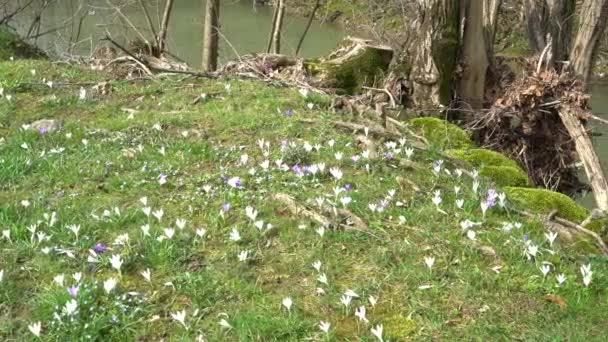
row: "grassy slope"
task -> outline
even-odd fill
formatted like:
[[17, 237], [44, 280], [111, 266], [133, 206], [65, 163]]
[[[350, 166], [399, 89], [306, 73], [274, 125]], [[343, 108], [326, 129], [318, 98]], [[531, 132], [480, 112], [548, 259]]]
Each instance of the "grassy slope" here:
[[[110, 95], [96, 95], [89, 89], [87, 100], [78, 100], [79, 85], [47, 87], [33, 84], [46, 80], [95, 83], [106, 78], [102, 74], [42, 61], [0, 62], [0, 84], [13, 99], [0, 99], [0, 227], [10, 231], [10, 240], [0, 237], [0, 269], [5, 270], [0, 286], [0, 340], [29, 340], [28, 323], [42, 321], [44, 340], [68, 341], [90, 336], [103, 340], [192, 340], [203, 333], [208, 341], [264, 340], [293, 341], [309, 338], [348, 341], [373, 341], [368, 327], [353, 316], [354, 307], [366, 304], [371, 323], [382, 324], [389, 340], [605, 340], [607, 336], [607, 304], [608, 267], [606, 258], [580, 254], [560, 235], [551, 254], [541, 224], [525, 221], [497, 207], [490, 210], [482, 226], [475, 227], [478, 242], [469, 241], [458, 224], [465, 219], [482, 221], [478, 195], [471, 193], [471, 178], [432, 174], [430, 168], [438, 153], [416, 151], [413, 159], [424, 167], [417, 171], [402, 170], [385, 160], [371, 160], [369, 174], [364, 168], [366, 161], [352, 162], [349, 156], [359, 153], [353, 135], [330, 128], [331, 114], [306, 109], [306, 100], [295, 90], [273, 88], [256, 82], [195, 80], [176, 77], [133, 83], [116, 83]], [[282, 204], [269, 199], [272, 193], [286, 192], [314, 208], [314, 199], [349, 183], [353, 189], [339, 195], [353, 197], [349, 208], [367, 222], [378, 239], [359, 232], [327, 231], [322, 238], [315, 231], [317, 225], [288, 213]], [[279, 149], [284, 139], [302, 146], [304, 141], [324, 146], [317, 152], [304, 153], [300, 147], [289, 155], [343, 169], [344, 179], [337, 181], [327, 174], [299, 178], [292, 172], [277, 171], [274, 160], [288, 157]], [[64, 287], [75, 284], [71, 274], [82, 271], [78, 314], [59, 323], [52, 316], [71, 298]], [[43, 118], [56, 118], [64, 124], [61, 132], [44, 134], [22, 129], [22, 125]], [[347, 288], [363, 296], [379, 296], [379, 303], [373, 308], [363, 299], [355, 300], [347, 311], [338, 300]], [[262, 234], [244, 214], [248, 204], [259, 211], [258, 219], [274, 225], [273, 234]], [[537, 260], [525, 260], [523, 234], [542, 247]], [[367, 204], [385, 198], [391, 188], [397, 191], [384, 213], [372, 213]], [[144, 215], [140, 197], [146, 196], [152, 210], [164, 209], [162, 221]], [[593, 281], [588, 288], [582, 285], [579, 265], [592, 263]], [[98, 242], [112, 249], [98, 255], [98, 263], [87, 262], [88, 251]], [[170, 239], [157, 240], [180, 217], [188, 223]], [[330, 285], [320, 284], [311, 263], [321, 260]], [[243, 189], [232, 189], [220, 176], [243, 176]], [[409, 178], [423, 189], [419, 193], [397, 183], [396, 176]], [[171, 319], [170, 314], [185, 309], [188, 331]], [[503, 222], [524, 221], [522, 229], [507, 233], [500, 230]], [[116, 288], [108, 295], [101, 288], [102, 282], [111, 277], [120, 279]], [[560, 295], [567, 303], [565, 309], [543, 299], [546, 294]], [[112, 254], [123, 256], [121, 275], [108, 264]], [[454, 185], [463, 186], [459, 197], [465, 199], [464, 211], [455, 207]], [[197, 106], [189, 103], [200, 93], [220, 94]], [[433, 190], [442, 190], [442, 215], [431, 201]], [[27, 229], [35, 225], [50, 238], [40, 243]], [[544, 280], [538, 266], [549, 260], [555, 267]], [[323, 119], [320, 125], [302, 125], [296, 119], [307, 117]], [[333, 324], [327, 337], [316, 326], [321, 319]], [[280, 307], [282, 298], [292, 296], [294, 303], [290, 313]], [[247, 262], [239, 262], [236, 254], [248, 249], [253, 257]], [[569, 278], [562, 287], [556, 287], [555, 275], [563, 272]], [[493, 247], [497, 257], [483, 255], [477, 245]], [[257, 143], [260, 138], [271, 143], [266, 157]], [[121, 246], [112, 244], [121, 234], [128, 234], [129, 241]], [[242, 241], [228, 240], [233, 227], [239, 230]], [[139, 273], [149, 267], [153, 282], [147, 283]], [[259, 164], [267, 158], [271, 161], [271, 170], [265, 173]], [[431, 271], [425, 266], [424, 257], [437, 258]], [[54, 276], [65, 273], [64, 286], [53, 283]], [[132, 119], [120, 109], [126, 107], [138, 110]], [[196, 238], [195, 228], [207, 228], [205, 238]], [[149, 223], [151, 236], [143, 236], [140, 226]], [[234, 328], [226, 329], [217, 324], [223, 317]], [[49, 226], [49, 213], [56, 212], [57, 223]], [[225, 202], [232, 206], [221, 218], [220, 209]], [[77, 236], [66, 227], [73, 224], [81, 227]], [[322, 107], [328, 100], [316, 96], [313, 101]], [[240, 165], [243, 153], [250, 155], [248, 165]], [[160, 186], [157, 176], [167, 174], [167, 183]], [[277, 112], [293, 108], [291, 119]], [[328, 293], [322, 297], [314, 294], [318, 286]], [[339, 162], [333, 155], [339, 150], [345, 155]], [[258, 171], [254, 177], [247, 173], [253, 166]], [[488, 181], [483, 180], [480, 193], [485, 192]], [[500, 274], [491, 269], [502, 265]], [[20, 201], [30, 200], [27, 208]]]

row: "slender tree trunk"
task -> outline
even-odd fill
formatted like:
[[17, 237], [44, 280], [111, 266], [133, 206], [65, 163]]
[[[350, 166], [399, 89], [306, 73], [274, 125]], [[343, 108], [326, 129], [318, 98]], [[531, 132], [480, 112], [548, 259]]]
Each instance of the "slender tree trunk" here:
[[202, 67], [203, 71], [211, 72], [217, 69], [219, 38], [219, 25], [220, 5], [219, 0], [206, 0], [206, 12], [204, 26], [204, 40], [203, 44]]
[[484, 3], [483, 14], [483, 18], [484, 34], [486, 46], [486, 50], [489, 58], [493, 58], [494, 54], [494, 45], [496, 36], [497, 28], [498, 17], [500, 9], [502, 5], [502, 0], [488, 0]]
[[295, 54], [297, 56], [299, 53], [301, 49], [302, 45], [309, 30], [314, 19], [316, 13], [320, 5], [321, 0], [316, 0], [315, 6], [314, 7], [308, 19], [308, 21], [305, 29], [298, 43]]
[[572, 68], [588, 85], [599, 48], [600, 38], [605, 30], [608, 17], [608, 0], [585, 0], [580, 10], [578, 30], [573, 44], [570, 59]]
[[278, 3], [275, 3], [273, 13], [272, 23], [267, 46], [266, 53], [270, 53], [272, 48], [273, 42], [273, 38], [277, 22], [279, 11]]
[[161, 54], [165, 51], [166, 43], [166, 37], [167, 37], [169, 21], [170, 19], [173, 6], [173, 0], [167, 0], [165, 6], [163, 17], [158, 37], [157, 36], [158, 42], [159, 53]]
[[279, 0], [277, 12], [276, 24], [274, 30], [272, 37], [272, 52], [276, 54], [280, 54], [281, 46], [281, 36], [284, 16], [284, 12], [285, 6], [284, 0]]

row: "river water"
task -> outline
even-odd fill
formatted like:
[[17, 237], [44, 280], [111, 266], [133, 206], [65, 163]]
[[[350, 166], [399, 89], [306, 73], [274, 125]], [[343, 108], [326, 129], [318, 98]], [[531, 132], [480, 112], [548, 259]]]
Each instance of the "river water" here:
[[[67, 22], [76, 22], [41, 38], [36, 43], [44, 49], [59, 54], [65, 53], [70, 37], [78, 37], [80, 42], [74, 51], [76, 54], [89, 55], [92, 45], [97, 45], [100, 38], [104, 37], [107, 29], [116, 40], [123, 42], [137, 37], [130, 25], [104, 0], [56, 0], [45, 10], [40, 32], [46, 32], [62, 26]], [[222, 0], [221, 14], [220, 61], [234, 59], [237, 53], [242, 55], [247, 53], [265, 51], [271, 26], [273, 10], [270, 6], [253, 6], [253, 0]], [[193, 66], [200, 66], [204, 15], [204, 0], [176, 0], [174, 4], [168, 35], [169, 51]], [[314, 22], [303, 45], [301, 55], [307, 57], [326, 55], [345, 36], [345, 32], [337, 25]], [[286, 16], [282, 39], [282, 53], [294, 54], [299, 39], [306, 26], [307, 19], [299, 16]], [[136, 28], [150, 40], [148, 25], [137, 1], [131, 0], [112, 0], [113, 3], [121, 3], [121, 11]], [[34, 17], [39, 8], [33, 8], [17, 18], [16, 27], [21, 34], [27, 33]], [[157, 26], [162, 13], [162, 6], [157, 5], [158, 0], [143, 0], [147, 5], [151, 17]], [[83, 18], [80, 31], [78, 30], [80, 18]]]
[[[116, 39], [122, 42], [137, 37], [129, 26], [108, 4], [107, 0], [56, 0], [45, 11], [40, 32], [54, 30], [75, 18], [77, 23], [83, 17], [80, 31], [77, 24], [73, 26], [69, 25], [38, 39], [37, 44], [46, 50], [60, 55], [64, 53], [69, 45], [69, 37], [79, 37], [80, 42], [73, 51], [77, 54], [86, 55], [90, 54], [92, 48], [108, 32]], [[253, 0], [233, 1], [222, 1], [221, 18], [220, 60], [226, 61], [247, 53], [264, 51], [267, 45], [272, 16], [272, 8], [265, 6], [253, 7]], [[175, 3], [168, 36], [169, 50], [192, 66], [200, 65], [202, 45], [201, 39], [204, 14], [204, 3], [200, 0], [179, 0]], [[308, 34], [302, 50], [301, 55], [309, 57], [326, 55], [347, 34], [337, 25], [314, 22]], [[286, 16], [283, 34], [283, 54], [293, 54], [298, 41], [306, 25], [306, 18], [295, 16]], [[121, 10], [143, 34], [148, 34], [148, 25], [137, 2], [133, 0], [113, 0], [114, 3], [131, 4], [122, 6]], [[593, 84], [591, 104], [594, 112], [599, 116], [608, 117], [608, 83]], [[593, 137], [594, 145], [603, 164], [603, 168], [608, 171], [608, 126], [594, 126], [594, 131], [604, 135]], [[21, 34], [25, 34], [30, 26], [37, 9], [34, 8], [18, 17], [16, 27]], [[158, 23], [162, 6], [157, 6], [157, 0], [144, 0], [148, 7], [154, 22]], [[592, 194], [587, 194], [577, 200], [582, 204], [589, 207], [594, 207], [594, 200]]]

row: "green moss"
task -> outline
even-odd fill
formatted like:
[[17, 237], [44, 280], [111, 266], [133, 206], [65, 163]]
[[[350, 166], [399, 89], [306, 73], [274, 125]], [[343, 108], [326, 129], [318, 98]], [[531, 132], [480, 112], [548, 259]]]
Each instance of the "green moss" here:
[[483, 176], [493, 180], [499, 187], [510, 186], [525, 186], [529, 184], [527, 175], [524, 171], [519, 168], [508, 166], [485, 166], [480, 169], [480, 174]]
[[490, 166], [502, 166], [520, 169], [518, 163], [501, 154], [497, 152], [485, 149], [464, 149], [460, 150], [452, 150], [447, 153], [457, 158], [470, 162], [473, 166], [477, 167]]
[[0, 60], [7, 60], [12, 57], [17, 58], [42, 58], [46, 55], [41, 51], [31, 45], [26, 43], [19, 39], [13, 31], [4, 26], [0, 26]]
[[417, 118], [410, 121], [410, 125], [415, 132], [425, 137], [429, 142], [431, 144], [443, 149], [447, 148], [460, 149], [473, 148], [474, 146], [468, 133], [457, 126], [437, 118], [427, 117], [422, 118]]
[[575, 222], [579, 222], [585, 219], [589, 213], [587, 209], [579, 205], [571, 198], [563, 194], [544, 189], [532, 188], [510, 187], [505, 187], [504, 190], [509, 200], [527, 210], [542, 213], [548, 213], [555, 209], [559, 210], [559, 215], [567, 219]]
[[401, 314], [396, 315], [392, 316], [382, 319], [386, 333], [387, 337], [397, 340], [403, 340], [410, 335], [415, 332], [418, 328], [416, 322], [409, 318], [405, 317]]

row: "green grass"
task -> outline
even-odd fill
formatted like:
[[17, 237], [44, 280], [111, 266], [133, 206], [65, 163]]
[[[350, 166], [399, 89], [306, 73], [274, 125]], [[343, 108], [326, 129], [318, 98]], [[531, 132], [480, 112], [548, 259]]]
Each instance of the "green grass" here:
[[[34, 340], [27, 325], [40, 321], [44, 341], [100, 340], [107, 341], [159, 340], [189, 341], [203, 335], [206, 341], [374, 341], [370, 327], [383, 323], [385, 340], [460, 340], [599, 341], [607, 339], [608, 260], [591, 249], [591, 254], [574, 249], [581, 241], [560, 234], [552, 248], [545, 239], [543, 225], [517, 216], [507, 207], [494, 206], [483, 216], [479, 205], [492, 181], [484, 178], [477, 193], [472, 192], [472, 179], [466, 174], [454, 176], [456, 167], [446, 161], [438, 175], [432, 172], [438, 153], [415, 149], [411, 159], [421, 167], [401, 170], [397, 161], [384, 158], [352, 160], [351, 156], [361, 154], [351, 133], [333, 128], [325, 96], [314, 96], [317, 108], [311, 111], [297, 90], [276, 88], [255, 81], [186, 79], [180, 76], [147, 81], [112, 81], [109, 75], [48, 62], [23, 60], [0, 62], [1, 85], [13, 99], [0, 98], [0, 228], [10, 233], [10, 239], [0, 237], [0, 269], [5, 270], [0, 286], [0, 340]], [[288, 193], [301, 204], [318, 211], [316, 197], [339, 203], [344, 196], [353, 199], [346, 207], [366, 222], [370, 232], [328, 229], [321, 238], [315, 231], [320, 225], [288, 211], [283, 203], [272, 200], [275, 193]], [[326, 164], [325, 172], [303, 176], [277, 168], [276, 159]], [[71, 298], [65, 287], [76, 285], [73, 273], [81, 272], [78, 312], [69, 318], [60, 313]], [[42, 134], [23, 127], [41, 118], [61, 121], [61, 131]], [[258, 230], [244, 212], [248, 205], [258, 210], [256, 221], [273, 224], [270, 232]], [[588, 288], [582, 284], [579, 266], [591, 263], [594, 278]], [[467, 238], [459, 223], [467, 219], [482, 224], [473, 227], [477, 241]], [[348, 288], [361, 295], [346, 310], [339, 299]], [[536, 258], [526, 259], [524, 236], [541, 248]], [[409, 136], [402, 147], [378, 147], [381, 157], [390, 150], [404, 160]], [[94, 92], [93, 85], [109, 79], [114, 90], [105, 96]], [[318, 272], [310, 265], [320, 259], [329, 284], [317, 282]], [[356, 307], [366, 305], [369, 325], [353, 316]], [[559, 295], [568, 304], [563, 308], [544, 299], [547, 294]], [[222, 179], [241, 176], [243, 187], [235, 190]], [[119, 254], [123, 261], [120, 272], [110, 266], [110, 256]], [[170, 315], [186, 309], [186, 329]], [[103, 289], [103, 282], [112, 277], [119, 282], [109, 294]], [[153, 211], [164, 209], [161, 221], [141, 210], [147, 205]], [[538, 269], [545, 260], [554, 266], [545, 279]], [[197, 105], [190, 104], [200, 93], [217, 94]], [[522, 228], [503, 231], [504, 222], [522, 222]], [[93, 257], [90, 250], [101, 243], [110, 249]], [[327, 170], [338, 166], [345, 175], [338, 181]], [[318, 321], [331, 322], [329, 335], [319, 331]], [[283, 297], [294, 299], [290, 312], [280, 306]], [[441, 191], [440, 213], [432, 201], [435, 191]], [[563, 272], [567, 277], [565, 284], [557, 288], [555, 276]], [[350, 183], [350, 190], [336, 196], [333, 189]], [[228, 239], [233, 228], [242, 236], [239, 242]], [[140, 272], [151, 269], [151, 283], [145, 281]], [[300, 118], [319, 119], [319, 124], [302, 124]], [[61, 273], [66, 279], [61, 287], [52, 280]], [[323, 147], [306, 153], [305, 142]], [[241, 251], [250, 251], [248, 261], [237, 260]], [[425, 265], [424, 257], [436, 258], [431, 270]], [[385, 200], [381, 213], [368, 208]], [[88, 92], [85, 101], [78, 98], [81, 85]], [[367, 301], [368, 296], [379, 297], [374, 308]], [[187, 220], [184, 229], [177, 228], [176, 219]], [[260, 164], [269, 159], [271, 168], [265, 172]], [[463, 210], [454, 205], [457, 198], [464, 199]], [[77, 235], [67, 227], [71, 225], [81, 226]], [[258, 141], [268, 141], [269, 148], [260, 149]], [[55, 81], [53, 88], [44, 85], [43, 79]], [[143, 235], [142, 225], [149, 225], [149, 236]], [[176, 230], [171, 238], [166, 237], [168, 227]], [[166, 184], [159, 184], [160, 174], [166, 174]], [[224, 318], [233, 328], [218, 325]], [[335, 158], [336, 151], [344, 153], [341, 161]], [[231, 208], [223, 213], [221, 208], [228, 202]], [[416, 192], [406, 179], [422, 189]], [[292, 117], [281, 114], [292, 108]], [[320, 287], [326, 295], [315, 295]], [[457, 196], [453, 187], [462, 187]], [[195, 233], [207, 230], [202, 238]]]

